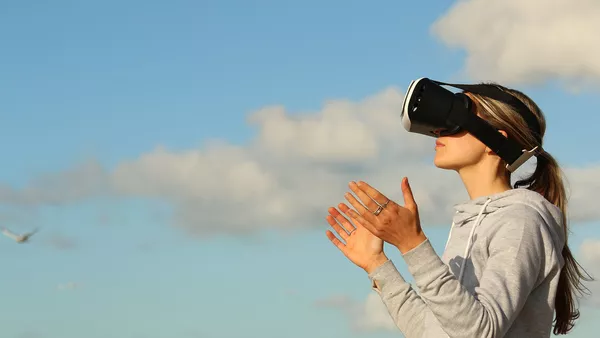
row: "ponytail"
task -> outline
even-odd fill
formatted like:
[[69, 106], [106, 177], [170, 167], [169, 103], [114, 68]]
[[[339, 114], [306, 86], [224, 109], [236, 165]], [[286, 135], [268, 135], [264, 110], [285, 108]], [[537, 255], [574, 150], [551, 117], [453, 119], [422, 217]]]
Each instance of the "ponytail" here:
[[556, 315], [553, 333], [556, 335], [561, 334], [567, 334], [574, 326], [576, 321], [580, 315], [576, 302], [577, 294], [588, 293], [589, 289], [582, 284], [582, 280], [589, 281], [594, 280], [590, 276], [580, 265], [573, 256], [568, 245], [568, 238], [569, 230], [566, 213], [567, 207], [567, 199], [561, 171], [557, 162], [550, 154], [543, 150], [537, 157], [537, 164], [534, 172], [530, 177], [516, 182], [514, 188], [524, 186], [543, 195], [546, 199], [558, 207], [562, 212], [563, 223], [565, 239], [565, 244], [562, 250], [562, 256], [564, 260], [564, 266], [560, 273], [555, 302], [555, 311]]

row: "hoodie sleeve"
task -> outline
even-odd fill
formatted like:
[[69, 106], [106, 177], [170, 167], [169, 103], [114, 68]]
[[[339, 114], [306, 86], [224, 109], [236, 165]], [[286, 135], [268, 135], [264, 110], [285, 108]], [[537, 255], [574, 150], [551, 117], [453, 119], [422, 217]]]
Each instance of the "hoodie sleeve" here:
[[[548, 232], [544, 233], [544, 221], [538, 213], [530, 213], [526, 215], [520, 214], [516, 217], [509, 217], [493, 225], [498, 230], [489, 240], [489, 256], [474, 295], [467, 291], [438, 256], [428, 240], [403, 255], [405, 260], [419, 290], [421, 299], [411, 295], [402, 295], [413, 308], [407, 308], [408, 318], [396, 318], [400, 313], [392, 313], [396, 321], [418, 321], [422, 318], [421, 309], [424, 302], [438, 321], [442, 329], [452, 338], [467, 337], [495, 338], [503, 337], [524, 305], [528, 296], [537, 283], [544, 262], [545, 240], [549, 238]], [[393, 283], [394, 278], [389, 278], [383, 285]], [[404, 326], [418, 325], [405, 323]], [[406, 287], [405, 293], [410, 293]]]
[[372, 282], [372, 287], [380, 296], [384, 304], [388, 310], [394, 323], [407, 338], [413, 338], [422, 337], [424, 330], [424, 321], [427, 314], [432, 312], [419, 296], [409, 283], [407, 283], [398, 271], [392, 261], [388, 261], [369, 274], [369, 278]]

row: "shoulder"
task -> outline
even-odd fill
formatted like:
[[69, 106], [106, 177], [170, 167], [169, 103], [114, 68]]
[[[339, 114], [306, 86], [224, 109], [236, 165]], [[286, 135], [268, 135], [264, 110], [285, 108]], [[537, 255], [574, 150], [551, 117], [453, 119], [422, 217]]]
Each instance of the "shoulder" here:
[[508, 199], [507, 198], [503, 205], [490, 215], [497, 222], [507, 227], [515, 227], [538, 228], [544, 228], [552, 232], [562, 230], [563, 226], [563, 216], [562, 211], [543, 196], [537, 192], [526, 189], [515, 189]]
[[539, 224], [540, 222], [544, 222], [544, 218], [540, 212], [535, 206], [525, 203], [518, 202], [514, 202], [496, 211], [493, 215], [495, 223], [510, 224], [519, 224], [524, 225]]
[[547, 212], [535, 205], [517, 202], [499, 210], [490, 218], [486, 233], [490, 250], [511, 250], [535, 252], [540, 253], [546, 251], [552, 251], [557, 247], [561, 246], [564, 241], [564, 237], [560, 219], [560, 215]]
[[506, 236], [507, 234], [516, 235], [518, 234], [525, 235], [532, 232], [536, 232], [546, 227], [546, 221], [542, 215], [534, 208], [528, 205], [520, 204], [515, 204], [504, 208], [491, 217], [490, 222], [490, 229], [495, 233]]

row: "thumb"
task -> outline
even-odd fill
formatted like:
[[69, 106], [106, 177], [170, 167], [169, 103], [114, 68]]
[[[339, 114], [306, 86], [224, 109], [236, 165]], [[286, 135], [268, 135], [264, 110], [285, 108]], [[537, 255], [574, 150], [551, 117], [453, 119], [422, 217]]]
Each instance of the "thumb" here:
[[403, 194], [405, 206], [408, 209], [414, 212], [417, 212], [417, 206], [410, 186], [407, 177], [404, 177], [402, 181], [401, 186]]

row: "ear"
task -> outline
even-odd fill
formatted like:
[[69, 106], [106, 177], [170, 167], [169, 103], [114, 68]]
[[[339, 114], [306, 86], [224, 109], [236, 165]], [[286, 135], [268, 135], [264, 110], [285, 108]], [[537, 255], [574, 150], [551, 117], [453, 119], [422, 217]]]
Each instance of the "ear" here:
[[[504, 136], [505, 138], [509, 138], [508, 137], [507, 133], [503, 130], [498, 130], [498, 132]], [[486, 153], [493, 155], [495, 155], [495, 153], [488, 147], [486, 147]]]

